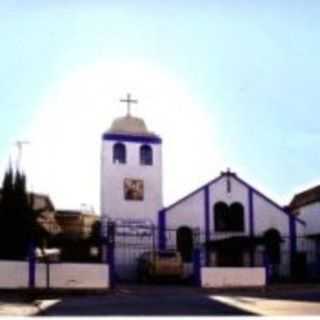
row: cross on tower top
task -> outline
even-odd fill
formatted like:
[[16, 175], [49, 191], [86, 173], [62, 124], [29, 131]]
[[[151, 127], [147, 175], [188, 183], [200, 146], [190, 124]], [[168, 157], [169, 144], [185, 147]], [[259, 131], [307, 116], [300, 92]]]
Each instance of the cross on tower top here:
[[138, 100], [134, 99], [131, 99], [131, 94], [129, 93], [127, 93], [127, 95], [126, 99], [120, 99], [120, 102], [127, 103], [127, 116], [130, 116], [131, 114], [130, 104], [133, 103], [138, 103]]

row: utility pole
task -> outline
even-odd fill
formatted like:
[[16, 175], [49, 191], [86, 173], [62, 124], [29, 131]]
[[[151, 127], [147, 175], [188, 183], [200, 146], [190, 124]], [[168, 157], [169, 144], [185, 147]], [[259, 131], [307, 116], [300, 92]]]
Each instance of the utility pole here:
[[30, 144], [30, 142], [28, 141], [19, 140], [15, 142], [17, 143], [16, 144], [18, 151], [16, 162], [16, 168], [19, 172], [21, 169], [22, 158], [23, 152], [23, 147], [28, 144]]

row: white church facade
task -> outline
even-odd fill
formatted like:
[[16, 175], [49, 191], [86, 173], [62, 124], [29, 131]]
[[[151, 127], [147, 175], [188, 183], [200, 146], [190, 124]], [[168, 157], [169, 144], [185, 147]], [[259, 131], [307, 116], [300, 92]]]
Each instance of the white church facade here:
[[[219, 267], [244, 267], [263, 266], [268, 263], [276, 267], [279, 276], [289, 276], [293, 256], [299, 249], [299, 238], [304, 234], [305, 222], [296, 217], [239, 177], [234, 173], [227, 171], [175, 203], [159, 211], [159, 224], [160, 228], [159, 241], [160, 248], [176, 248], [182, 252], [187, 261], [192, 254], [184, 246], [184, 241], [178, 238], [188, 237], [192, 230], [198, 230], [200, 245], [204, 245], [204, 265]], [[165, 232], [168, 228], [177, 230], [176, 237], [166, 238]], [[189, 240], [190, 248], [196, 244]]]
[[[305, 223], [229, 170], [168, 207], [163, 207], [162, 190], [162, 138], [148, 129], [143, 120], [132, 116], [128, 110], [128, 115], [114, 120], [110, 129], [102, 135], [101, 170], [101, 213], [103, 222], [112, 221], [115, 225], [115, 265], [124, 274], [133, 276], [137, 259], [142, 252], [149, 248], [176, 249], [181, 252], [186, 265], [192, 264], [194, 248], [201, 248], [203, 265], [220, 267], [237, 266], [262, 266], [268, 263], [273, 265], [277, 274], [287, 276], [291, 273], [294, 257], [299, 248], [299, 237], [304, 234]], [[133, 102], [128, 95], [127, 103]], [[135, 235], [135, 243], [131, 242]]]

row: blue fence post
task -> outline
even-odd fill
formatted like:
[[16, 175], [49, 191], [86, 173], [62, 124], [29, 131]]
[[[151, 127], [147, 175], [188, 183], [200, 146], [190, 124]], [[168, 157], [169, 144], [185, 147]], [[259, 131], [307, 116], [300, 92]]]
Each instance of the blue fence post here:
[[269, 284], [271, 280], [271, 275], [272, 271], [271, 266], [269, 262], [269, 258], [267, 254], [265, 252], [264, 257], [264, 264], [266, 272], [266, 284]]
[[160, 210], [158, 214], [158, 227], [159, 225], [158, 232], [158, 246], [160, 250], [165, 250], [166, 248], [166, 211], [164, 210]]
[[35, 288], [35, 283], [36, 269], [36, 265], [35, 246], [34, 241], [31, 240], [29, 243], [28, 252], [28, 267], [29, 265], [28, 274], [28, 287], [31, 289]]
[[109, 265], [109, 279], [110, 287], [113, 288], [114, 286], [115, 279], [114, 260], [115, 252], [114, 248], [115, 242], [115, 226], [114, 222], [108, 222], [107, 225], [107, 236], [105, 244], [106, 246], [106, 258], [107, 262]]
[[200, 249], [196, 248], [193, 252], [193, 266], [194, 280], [194, 284], [199, 287], [201, 287], [201, 262]]
[[106, 247], [106, 253], [107, 259], [106, 259], [109, 266], [109, 279], [110, 287], [113, 288], [114, 286], [114, 249], [114, 245], [113, 243], [109, 243]]

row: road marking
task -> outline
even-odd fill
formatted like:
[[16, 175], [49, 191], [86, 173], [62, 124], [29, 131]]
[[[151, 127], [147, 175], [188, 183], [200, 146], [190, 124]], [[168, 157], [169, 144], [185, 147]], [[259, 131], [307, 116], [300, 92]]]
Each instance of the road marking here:
[[320, 306], [319, 302], [309, 302], [301, 301], [268, 299], [264, 298], [259, 298], [240, 296], [209, 296], [209, 298], [222, 303], [250, 312], [254, 313], [258, 315], [267, 316], [300, 315], [320, 315]]
[[40, 313], [41, 312], [42, 312], [56, 304], [60, 302], [62, 300], [60, 299], [48, 299], [46, 300], [37, 300], [33, 303], [38, 307]]

